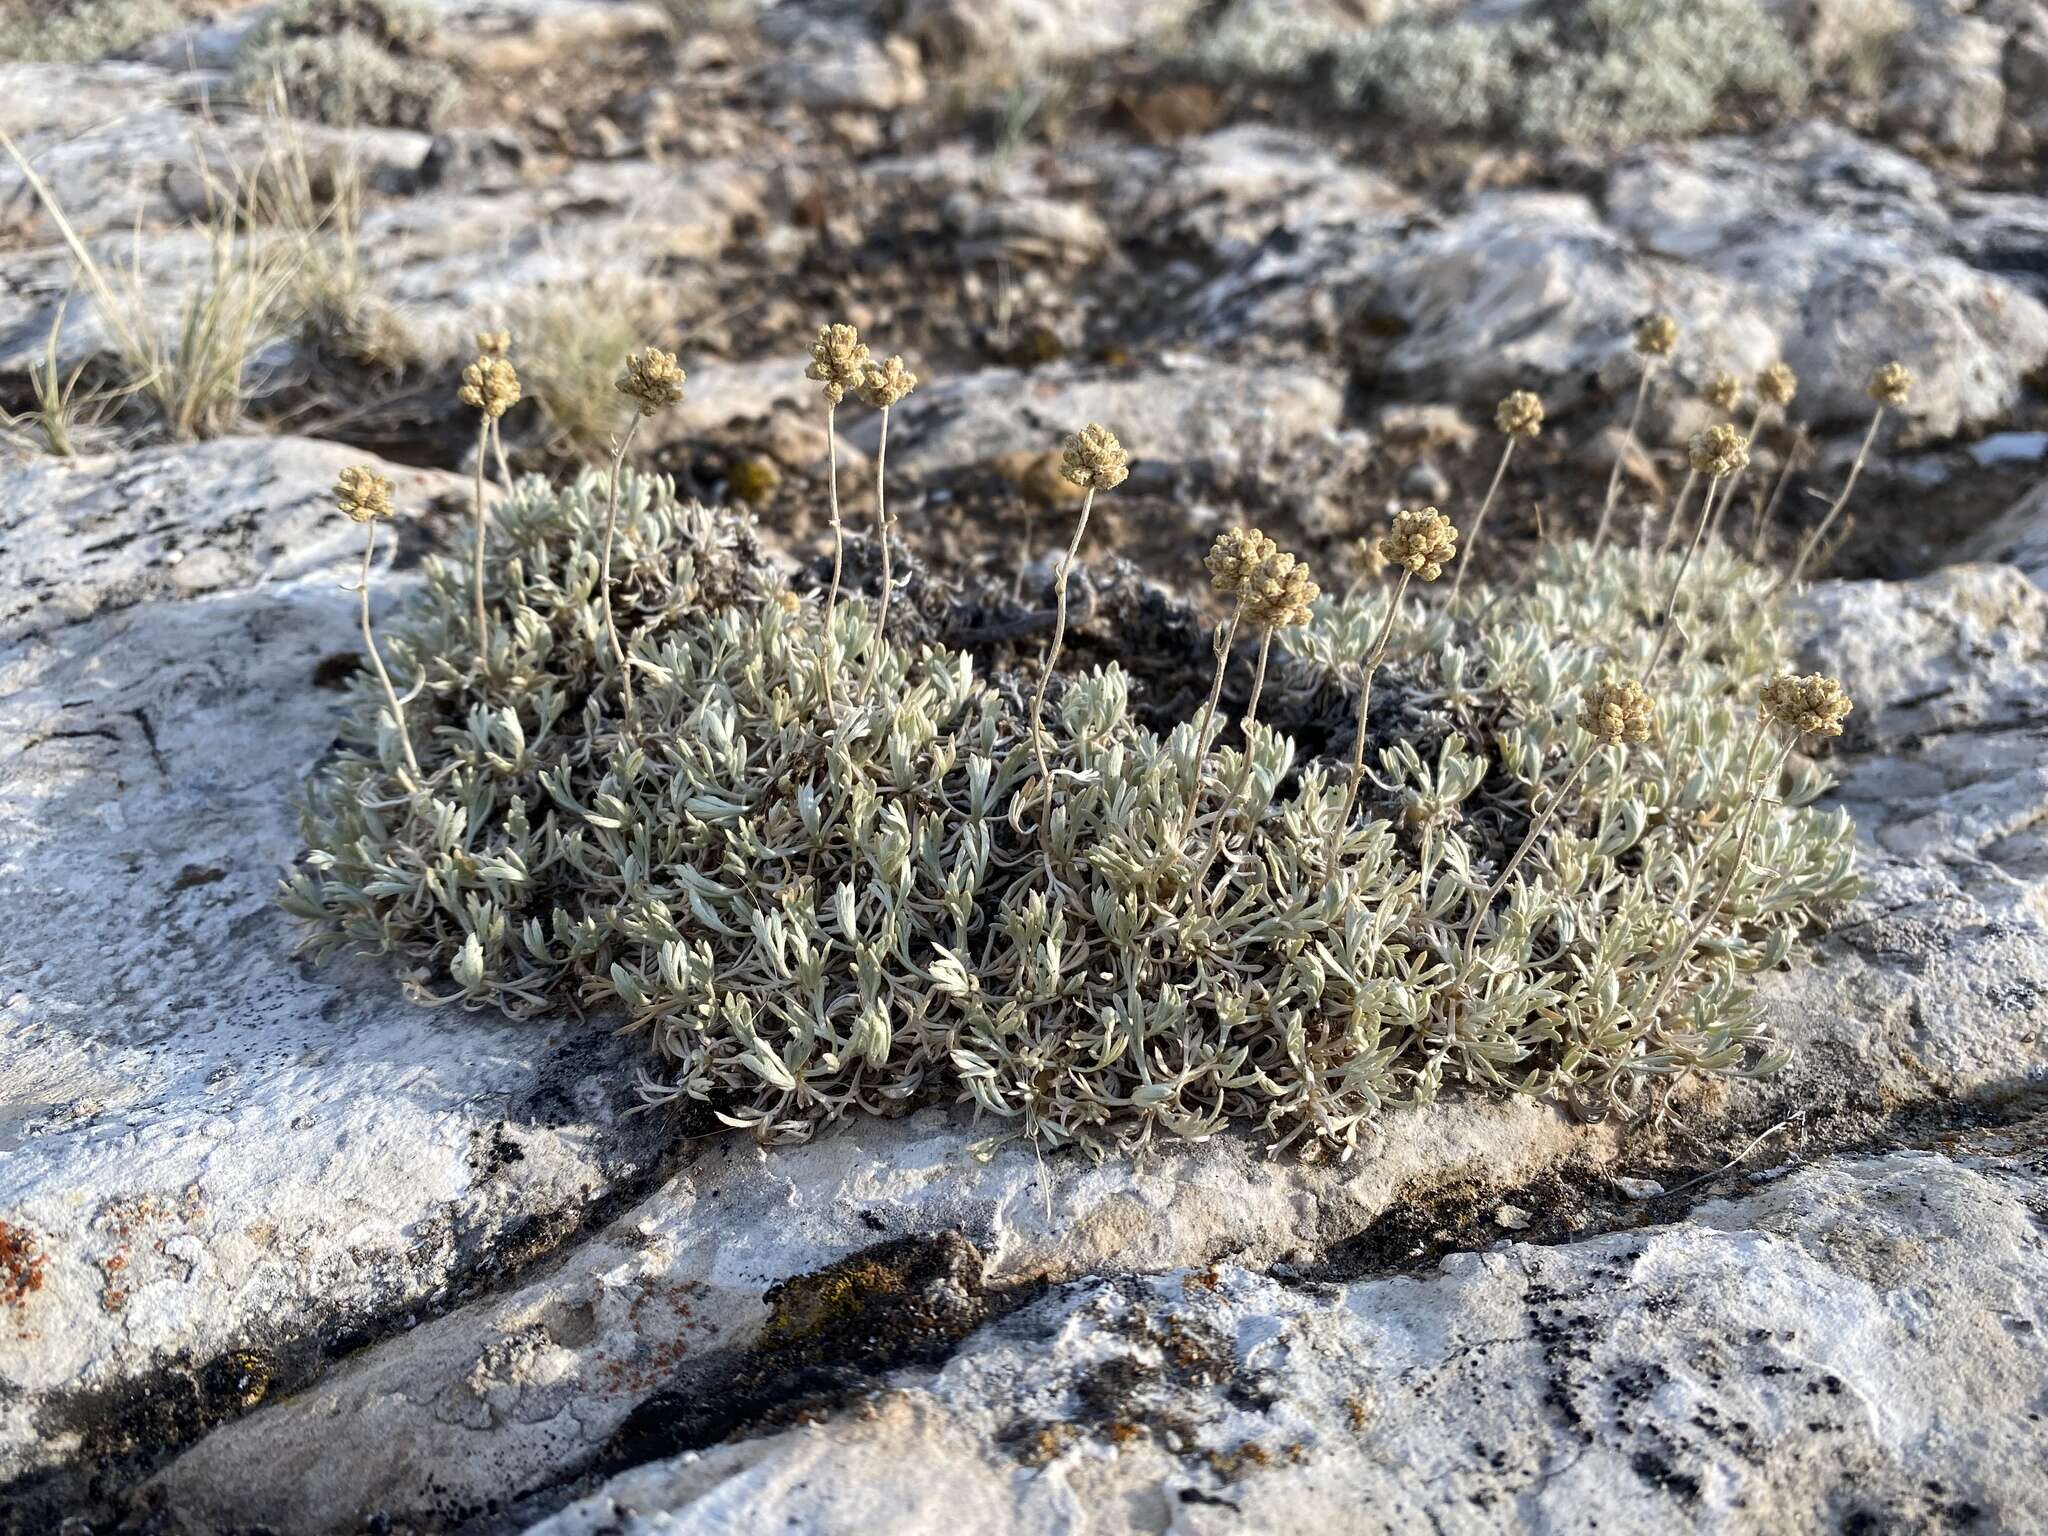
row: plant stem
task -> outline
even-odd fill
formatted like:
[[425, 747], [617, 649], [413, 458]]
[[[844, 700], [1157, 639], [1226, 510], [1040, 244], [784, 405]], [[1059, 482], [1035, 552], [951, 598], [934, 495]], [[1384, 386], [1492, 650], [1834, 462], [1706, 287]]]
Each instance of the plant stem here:
[[1358, 709], [1358, 719], [1349, 775], [1341, 805], [1332, 823], [1325, 852], [1324, 875], [1326, 881], [1335, 874], [1343, 835], [1363, 777], [1368, 733], [1369, 706], [1373, 679], [1387, 648], [1400, 603], [1413, 573], [1405, 568], [1389, 603], [1388, 610], [1362, 676]]
[[1466, 573], [1470, 566], [1484, 520], [1500, 486], [1512, 455], [1516, 440], [1513, 435], [1509, 435], [1497, 468], [1467, 537], [1450, 595], [1450, 605], [1455, 605]]
[[1216, 668], [1211, 690], [1198, 721], [1195, 743], [1196, 753], [1194, 780], [1176, 841], [1177, 845], [1184, 846], [1191, 832], [1198, 808], [1203, 781], [1209, 728], [1222, 691], [1229, 657], [1243, 614], [1243, 599], [1241, 593], [1237, 598], [1226, 628], [1219, 635], [1215, 644]]
[[1052, 788], [1043, 721], [1044, 706], [1049, 684], [1061, 652], [1066, 628], [1068, 578], [1089, 520], [1094, 492], [1092, 485], [1085, 494], [1082, 508], [1067, 550], [1056, 572], [1055, 587], [1056, 608], [1055, 627], [1042, 668], [1031, 711], [1031, 732], [1038, 773], [1044, 797], [1044, 807], [1041, 817], [1041, 843], [1050, 869], [1050, 829], [1052, 809]]
[[884, 406], [880, 409], [881, 427], [876, 467], [876, 532], [880, 545], [882, 589], [876, 622], [874, 642], [860, 686], [860, 697], [867, 697], [876, 678], [886, 643], [886, 629], [893, 593], [892, 561], [885, 498], [885, 472], [890, 413], [890, 407]]
[[[1209, 844], [1190, 888], [1199, 889], [1221, 850], [1226, 823], [1238, 800], [1250, 783], [1252, 759], [1252, 741], [1249, 732], [1256, 719], [1256, 712], [1262, 693], [1274, 630], [1268, 626], [1262, 630], [1254, 683], [1241, 724], [1245, 738], [1239, 772], [1219, 812]], [[1211, 902], [1212, 908], [1216, 892], [1212, 893]]]
[[476, 453], [475, 484], [475, 523], [472, 582], [473, 596], [473, 619], [477, 640], [479, 673], [487, 676], [489, 671], [489, 646], [484, 574], [487, 524], [487, 511], [484, 494], [484, 469], [492, 423], [486, 414], [482, 421]]
[[366, 524], [367, 537], [359, 589], [361, 627], [372, 666], [381, 685], [401, 744], [404, 756], [416, 789], [421, 778], [419, 765], [410, 741], [403, 713], [390, 677], [375, 642], [370, 615], [369, 584], [376, 537], [376, 523], [371, 521]]
[[1795, 428], [1785, 451], [1784, 458], [1769, 497], [1759, 510], [1752, 530], [1750, 559], [1754, 562], [1761, 559], [1769, 525], [1795, 463], [1804, 450], [1806, 436], [1804, 428]]
[[1466, 932], [1460, 970], [1470, 967], [1475, 953], [1479, 929], [1513, 874], [1555, 817], [1557, 811], [1575, 788], [1590, 762], [1592, 754], [1590, 750], [1576, 761], [1571, 773], [1530, 828], [1524, 839], [1477, 906]]
[[1875, 411], [1842, 490], [1821, 522], [1801, 545], [1792, 567], [1774, 588], [1773, 593], [1796, 585], [1802, 576], [1807, 563], [1848, 500], [1857, 482], [1885, 413], [1885, 406], [1879, 405]]
[[[1728, 898], [1740, 874], [1760, 818], [1759, 814], [1765, 802], [1765, 786], [1776, 782], [1796, 742], [1796, 737], [1790, 737], [1785, 743], [1767, 775], [1754, 786], [1745, 812], [1743, 829], [1730, 869], [1719, 890], [1690, 928], [1673, 963], [1665, 973], [1649, 1006], [1640, 1016], [1654, 1027], [1658, 1015], [1667, 1000], [1687, 957]], [[1756, 741], [1760, 741], [1767, 726], [1760, 726]], [[1753, 741], [1751, 761], [1755, 758]]]
[[1636, 436], [1655, 365], [1654, 359], [1645, 359], [1641, 379], [1622, 445], [1618, 451], [1610, 476], [1592, 550], [1595, 555], [1603, 546], [1609, 534], [1613, 510], [1617, 502], [1625, 461], [1636, 440]]
[[1680, 496], [1672, 511], [1657, 550], [1657, 557], [1660, 561], [1668, 554], [1679, 529], [1683, 525], [1684, 515], [1698, 479], [1698, 471], [1689, 469], [1687, 478], [1682, 486]]
[[507, 457], [502, 442], [501, 424], [494, 418], [491, 422], [491, 439], [496, 464], [501, 485], [508, 490], [512, 487], [512, 478]]
[[604, 541], [602, 550], [600, 583], [607, 638], [620, 674], [625, 717], [630, 720], [634, 712], [634, 699], [627, 659], [616, 628], [612, 598], [611, 566], [623, 463], [628, 447], [641, 418], [636, 410], [624, 433], [615, 440], [609, 482]]
[[844, 538], [839, 506], [836, 446], [836, 403], [828, 399], [827, 417], [830, 524], [833, 538], [832, 570], [825, 611], [823, 647], [821, 663], [827, 713], [833, 710], [836, 610], [843, 573]]
[[1702, 541], [1710, 521], [1716, 515], [1716, 491], [1722, 491], [1724, 505], [1728, 487], [1732, 487], [1733, 478], [1711, 480], [1694, 535], [1678, 568], [1664, 602], [1657, 644], [1639, 680], [1646, 685], [1661, 660], [1670, 638], [1675, 620], [1675, 608], [1686, 573]]

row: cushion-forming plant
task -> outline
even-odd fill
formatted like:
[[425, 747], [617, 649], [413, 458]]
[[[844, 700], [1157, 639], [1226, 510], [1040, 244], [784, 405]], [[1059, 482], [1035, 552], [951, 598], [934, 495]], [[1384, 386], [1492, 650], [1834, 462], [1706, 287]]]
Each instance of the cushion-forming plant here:
[[[404, 699], [367, 674], [356, 681], [338, 750], [312, 774], [302, 812], [308, 850], [281, 892], [314, 954], [353, 949], [389, 957], [416, 998], [527, 1016], [574, 1006], [618, 1015], [651, 1046], [640, 1089], [650, 1101], [694, 1100], [767, 1141], [793, 1140], [853, 1108], [886, 1115], [929, 1100], [969, 1101], [998, 1133], [1098, 1151], [1246, 1126], [1313, 1156], [1363, 1146], [1381, 1109], [1458, 1088], [1550, 1095], [1589, 1113], [1642, 1110], [1685, 1073], [1762, 1074], [1780, 1061], [1748, 979], [1791, 958], [1800, 931], [1854, 888], [1847, 817], [1810, 806], [1829, 781], [1794, 749], [1802, 732], [1836, 732], [1847, 703], [1812, 679], [1761, 686], [1787, 659], [1769, 600], [1774, 577], [1711, 541], [1690, 560], [1612, 545], [1546, 545], [1518, 585], [1417, 588], [1387, 578], [1320, 602], [1304, 568], [1253, 537], [1288, 603], [1260, 629], [1265, 697], [1326, 701], [1328, 757], [1250, 715], [1229, 740], [1213, 706], [1161, 736], [1133, 711], [1133, 678], [1114, 665], [1060, 674], [1034, 740], [1033, 681], [935, 641], [877, 634], [875, 602], [853, 594], [829, 601], [766, 556], [746, 515], [678, 502], [668, 481], [626, 470], [557, 489], [528, 478], [495, 510], [483, 579], [484, 663], [469, 561], [435, 560], [381, 639]], [[1369, 694], [1364, 767], [1347, 772], [1358, 699]], [[625, 710], [611, 628], [623, 637], [636, 702]]]

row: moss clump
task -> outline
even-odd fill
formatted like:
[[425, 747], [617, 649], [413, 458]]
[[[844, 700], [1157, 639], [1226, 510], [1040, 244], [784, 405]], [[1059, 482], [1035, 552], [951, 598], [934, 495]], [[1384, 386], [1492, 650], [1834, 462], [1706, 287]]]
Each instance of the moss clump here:
[[1329, 867], [1345, 767], [1260, 724], [1239, 744], [1198, 746], [1192, 722], [1156, 733], [1133, 712], [1130, 677], [1114, 665], [1062, 677], [1047, 712], [1041, 779], [1027, 716], [1028, 683], [941, 645], [878, 637], [869, 602], [843, 600], [828, 634], [822, 603], [764, 560], [745, 517], [677, 503], [666, 480], [624, 477], [610, 603], [637, 682], [627, 716], [598, 588], [606, 486], [524, 484], [493, 517], [482, 660], [466, 570], [430, 560], [422, 589], [382, 639], [423, 769], [413, 780], [381, 691], [359, 679], [339, 752], [312, 776], [303, 816], [308, 852], [283, 891], [316, 955], [348, 948], [391, 957], [421, 1000], [530, 1015], [578, 1006], [619, 1013], [648, 1039], [647, 1098], [696, 1101], [767, 1141], [794, 1139], [853, 1109], [889, 1115], [921, 1100], [966, 1100], [1009, 1135], [1100, 1149], [1252, 1126], [1280, 1145], [1349, 1153], [1388, 1104], [1427, 1102], [1448, 1087], [1635, 1107], [1685, 1072], [1760, 1073], [1776, 1063], [1746, 978], [1789, 958], [1802, 927], [1853, 887], [1847, 817], [1806, 808], [1827, 779], [1800, 759], [1758, 754], [1757, 687], [1786, 657], [1766, 600], [1770, 577], [1709, 543], [1678, 592], [1651, 743], [1603, 745], [1578, 724], [1585, 696], [1649, 654], [1677, 563], [1613, 549], [1547, 548], [1517, 588], [1389, 609], [1391, 587], [1320, 604], [1274, 648], [1265, 719], [1300, 719], [1288, 700], [1354, 698], [1362, 663], [1384, 629], [1388, 683], [1374, 697], [1369, 775]]

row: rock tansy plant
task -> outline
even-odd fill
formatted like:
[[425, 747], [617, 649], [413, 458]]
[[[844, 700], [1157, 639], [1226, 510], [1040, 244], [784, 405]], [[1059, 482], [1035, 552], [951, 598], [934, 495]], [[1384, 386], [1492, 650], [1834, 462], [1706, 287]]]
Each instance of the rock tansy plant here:
[[[481, 574], [430, 556], [414, 596], [373, 638], [334, 752], [305, 788], [303, 856], [281, 893], [315, 956], [348, 949], [386, 957], [420, 1001], [531, 1016], [587, 1012], [645, 1036], [647, 1101], [693, 1103], [768, 1142], [794, 1140], [839, 1116], [957, 1100], [1007, 1137], [1105, 1151], [1243, 1127], [1309, 1155], [1346, 1155], [1369, 1144], [1379, 1115], [1452, 1089], [1545, 1095], [1592, 1113], [1651, 1109], [1687, 1074], [1762, 1074], [1778, 1061], [1748, 979], [1793, 957], [1798, 935], [1854, 889], [1847, 818], [1811, 808], [1828, 779], [1796, 749], [1838, 730], [1849, 703], [1826, 678], [1790, 678], [1765, 573], [1707, 539], [1682, 583], [1680, 561], [1581, 544], [1540, 547], [1517, 582], [1460, 607], [1403, 602], [1409, 580], [1438, 578], [1457, 555], [1456, 530], [1435, 511], [1403, 512], [1381, 544], [1400, 576], [1343, 599], [1322, 596], [1307, 566], [1252, 529], [1219, 538], [1206, 564], [1230, 607], [1201, 717], [1155, 731], [1132, 708], [1132, 679], [1116, 665], [1059, 672], [1064, 593], [1095, 493], [1122, 482], [1128, 459], [1109, 432], [1093, 427], [1069, 441], [1064, 469], [1086, 495], [1057, 582], [1054, 633], [1034, 687], [945, 643], [930, 613], [885, 627], [877, 600], [817, 593], [768, 558], [746, 515], [678, 502], [668, 481], [619, 467], [558, 489], [528, 478], [496, 510]], [[1247, 624], [1262, 642], [1241, 736], [1211, 742], [1231, 646]], [[336, 487], [341, 509], [375, 526], [391, 496], [367, 470]], [[1673, 614], [1654, 699], [1634, 675], [1669, 595]], [[639, 687], [628, 726], [610, 635], [627, 634]], [[874, 686], [834, 692], [851, 661], [873, 669]], [[1352, 765], [1318, 750], [1349, 735]], [[402, 704], [384, 663], [413, 684]]]

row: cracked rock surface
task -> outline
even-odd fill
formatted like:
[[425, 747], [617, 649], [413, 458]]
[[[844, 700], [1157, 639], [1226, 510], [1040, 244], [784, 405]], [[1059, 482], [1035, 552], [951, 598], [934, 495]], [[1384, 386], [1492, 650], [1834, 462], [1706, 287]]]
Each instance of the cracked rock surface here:
[[[1887, 73], [1859, 100], [1824, 82], [1798, 110], [1607, 154], [1425, 139], [1188, 63], [1213, 7], [1022, 0], [708, 7], [573, 0], [446, 0], [433, 47], [464, 88], [434, 131], [306, 124], [308, 153], [361, 173], [364, 282], [405, 321], [414, 354], [368, 362], [300, 323], [263, 340], [235, 435], [173, 443], [125, 396], [62, 458], [25, 421], [48, 349], [96, 389], [119, 361], [53, 224], [10, 159], [0, 164], [0, 407], [0, 1027], [0, 1534], [77, 1536], [650, 1536], [657, 1532], [1888, 1532], [2048, 1532], [2048, 489], [2048, 205], [2029, 157], [2048, 136], [2048, 12], [2027, 3], [1903, 7]], [[925, 571], [1007, 586], [1063, 551], [1073, 503], [1051, 472], [1061, 431], [1101, 418], [1133, 449], [1132, 480], [1099, 505], [1084, 558], [1187, 590], [1216, 529], [1258, 521], [1329, 568], [1388, 507], [1432, 499], [1462, 518], [1488, 484], [1496, 397], [1538, 388], [1551, 418], [1504, 484], [1486, 577], [1509, 575], [1531, 539], [1591, 525], [1637, 377], [1627, 327], [1654, 306], [1686, 323], [1626, 477], [1622, 524], [1674, 492], [1708, 374], [1792, 362], [1806, 442], [1767, 422], [1755, 480], [1792, 468], [1760, 550], [1780, 559], [1817, 520], [1861, 439], [1869, 368], [1896, 354], [1918, 378], [1790, 620], [1804, 664], [1841, 675], [1857, 706], [1829, 761], [1867, 887], [1762, 994], [1791, 1062], [1767, 1082], [1692, 1087], [1661, 1123], [1585, 1123], [1554, 1104], [1464, 1099], [1386, 1116], [1370, 1153], [1339, 1167], [1272, 1158], [1233, 1136], [1121, 1163], [969, 1151], [989, 1130], [938, 1106], [773, 1151], [633, 1106], [641, 1044], [571, 1012], [527, 1024], [411, 1003], [385, 964], [300, 962], [273, 888], [301, 844], [292, 797], [333, 736], [361, 644], [352, 592], [361, 534], [331, 510], [337, 470], [366, 461], [393, 480], [404, 516], [381, 537], [372, 594], [381, 617], [468, 528], [474, 425], [454, 404], [451, 372], [477, 326], [662, 341], [684, 353], [690, 392], [636, 447], [693, 495], [730, 501], [748, 468], [767, 541], [794, 562], [822, 548], [825, 434], [804, 351], [820, 319], [852, 318], [924, 379], [891, 422], [889, 498]], [[186, 26], [95, 61], [0, 62], [0, 126], [167, 324], [207, 278], [203, 177], [258, 165], [271, 130], [227, 85], [262, 5], [192, 3]], [[574, 452], [525, 357], [530, 397], [504, 421], [515, 468], [564, 475]], [[1820, 68], [1857, 54], [1864, 6], [1775, 6]], [[879, 422], [849, 403], [836, 444], [850, 520], [871, 501]], [[1513, 6], [1258, 2], [1310, 22], [1502, 15]], [[1080, 605], [1073, 650], [1117, 655], [1119, 633]]]

